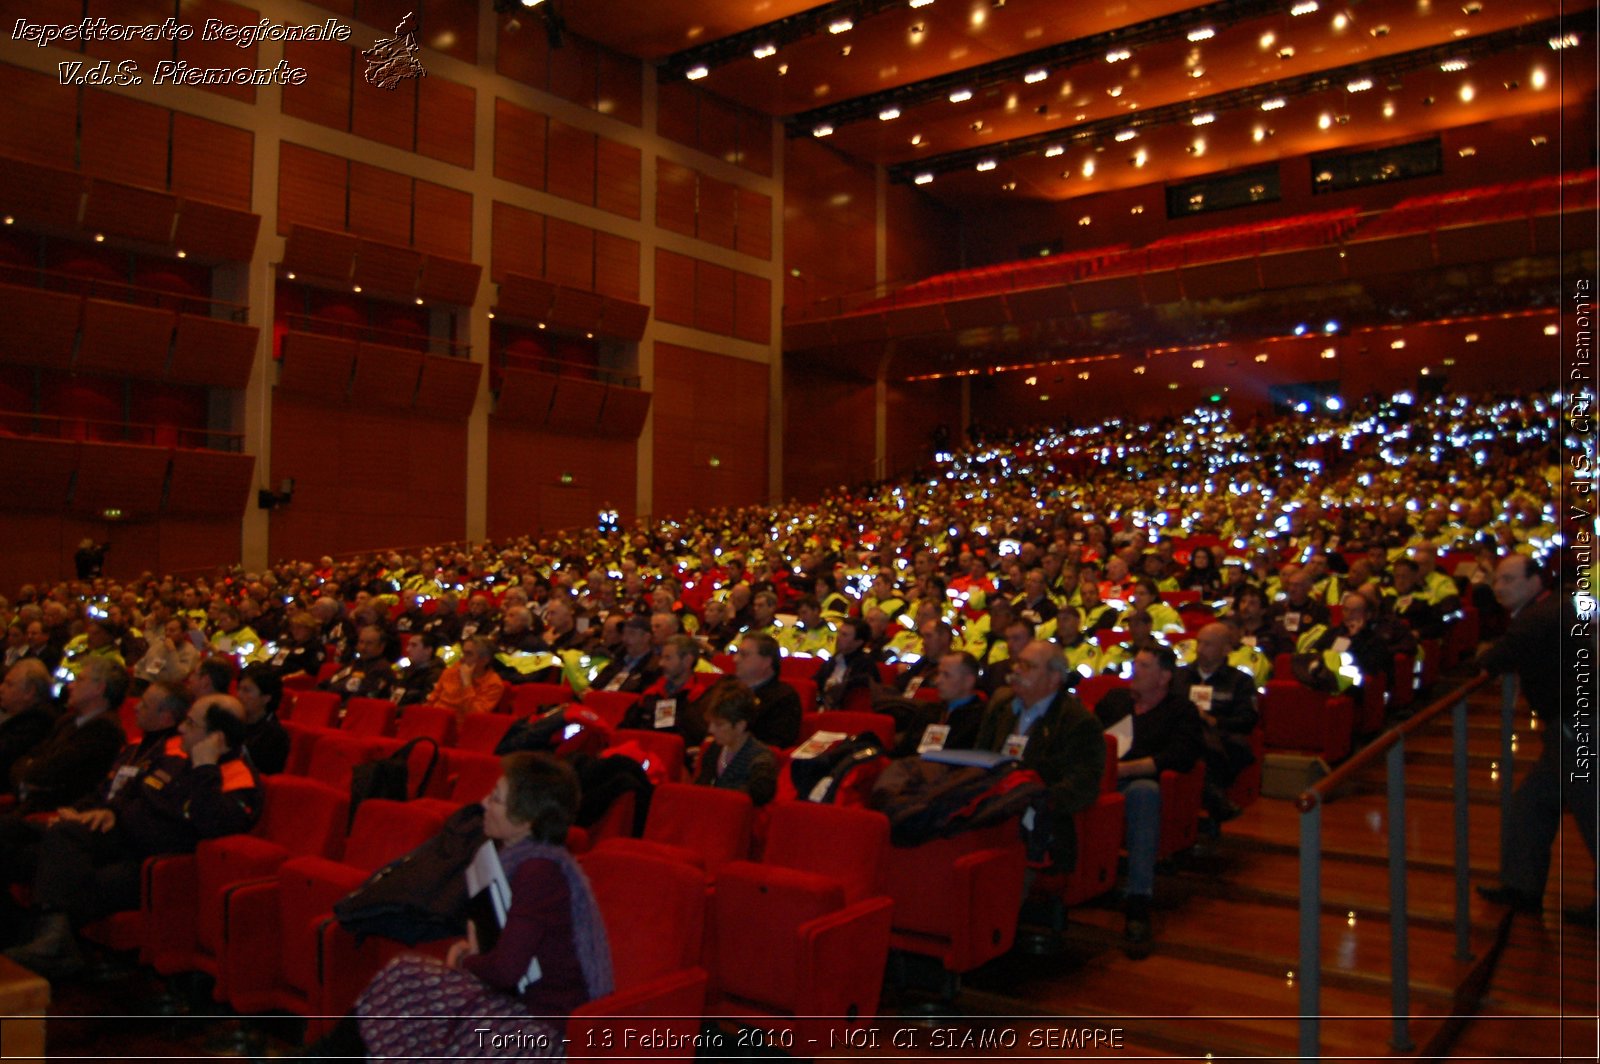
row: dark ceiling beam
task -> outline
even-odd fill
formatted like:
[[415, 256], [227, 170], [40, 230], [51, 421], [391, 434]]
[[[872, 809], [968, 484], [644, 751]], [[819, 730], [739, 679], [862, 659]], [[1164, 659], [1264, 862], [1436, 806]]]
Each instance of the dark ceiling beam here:
[[994, 87], [1019, 81], [1028, 72], [1042, 68], [1060, 68], [1102, 57], [1114, 48], [1136, 49], [1162, 43], [1203, 27], [1222, 28], [1277, 13], [1288, 13], [1291, 0], [1224, 0], [1054, 45], [989, 63], [868, 95], [832, 103], [790, 116], [785, 122], [788, 136], [812, 135], [819, 126], [836, 128], [868, 119], [877, 120], [881, 111], [890, 106], [904, 108], [947, 99], [952, 90], [969, 89], [975, 93]]
[[920, 174], [938, 174], [973, 168], [980, 162], [992, 159], [998, 162], [1044, 152], [1046, 148], [1106, 140], [1125, 130], [1138, 130], [1192, 120], [1194, 116], [1207, 113], [1216, 115], [1248, 108], [1258, 108], [1262, 102], [1278, 97], [1291, 98], [1341, 87], [1358, 78], [1389, 79], [1455, 59], [1471, 60], [1547, 41], [1566, 32], [1567, 26], [1560, 16], [1473, 38], [1466, 38], [1398, 54], [1281, 79], [1272, 82], [1097, 121], [1073, 125], [1004, 142], [966, 149], [887, 167], [891, 179], [908, 182]]
[[664, 77], [682, 77], [700, 66], [710, 70], [737, 60], [752, 58], [757, 49], [769, 47], [780, 49], [785, 45], [827, 32], [830, 25], [845, 18], [856, 24], [885, 12], [906, 9], [909, 0], [836, 0], [829, 3], [725, 37], [673, 53], [660, 61], [659, 68]]

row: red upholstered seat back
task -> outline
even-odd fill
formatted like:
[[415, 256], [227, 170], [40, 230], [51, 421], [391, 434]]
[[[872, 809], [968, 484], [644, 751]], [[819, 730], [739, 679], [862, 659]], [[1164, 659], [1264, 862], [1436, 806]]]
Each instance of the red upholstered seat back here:
[[457, 749], [491, 754], [505, 734], [516, 722], [517, 718], [510, 715], [489, 713], [470, 713], [458, 722], [456, 745]]
[[680, 783], [660, 785], [654, 790], [643, 836], [648, 841], [682, 847], [693, 852], [707, 872], [714, 873], [728, 861], [744, 859], [749, 851], [754, 812], [749, 796], [741, 792]]
[[774, 803], [762, 864], [803, 871], [839, 880], [844, 889], [844, 901], [851, 903], [882, 893], [882, 866], [889, 842], [888, 819], [876, 811], [806, 802]]
[[340, 724], [341, 730], [349, 734], [373, 737], [386, 736], [392, 732], [396, 713], [396, 705], [385, 699], [355, 697], [348, 700], [344, 717]]
[[286, 710], [284, 718], [304, 726], [322, 728], [331, 727], [339, 704], [338, 695], [332, 692], [320, 691], [304, 691], [285, 698]]
[[592, 887], [606, 925], [611, 947], [616, 988], [621, 991], [698, 963], [703, 930], [706, 890], [702, 874], [687, 865], [643, 855], [618, 853], [602, 849], [585, 854], [580, 861]]
[[455, 715], [453, 711], [444, 707], [420, 705], [407, 707], [401, 710], [395, 728], [395, 738], [402, 740], [423, 737], [432, 738], [442, 746], [451, 744], [455, 737]]
[[712, 918], [718, 992], [751, 1001], [773, 1011], [794, 1012], [799, 988], [800, 949], [797, 930], [803, 923], [842, 909], [846, 899], [842, 882], [834, 877], [796, 869], [735, 861], [722, 868], [716, 883]]

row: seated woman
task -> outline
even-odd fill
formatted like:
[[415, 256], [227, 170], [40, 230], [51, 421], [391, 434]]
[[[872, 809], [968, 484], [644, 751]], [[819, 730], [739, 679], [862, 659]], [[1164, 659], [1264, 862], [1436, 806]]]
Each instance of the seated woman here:
[[[469, 924], [468, 938], [452, 945], [445, 961], [413, 956], [398, 957], [375, 977], [356, 1004], [360, 1035], [372, 1060], [458, 1059], [500, 1055], [484, 1028], [506, 1035], [548, 1035], [548, 1045], [560, 1049], [565, 1017], [577, 1006], [611, 992], [613, 985], [610, 949], [601, 916], [586, 877], [562, 844], [579, 805], [578, 781], [570, 767], [546, 755], [523, 752], [503, 758], [503, 775], [484, 802], [484, 832], [495, 844], [513, 895], [509, 912], [494, 949], [482, 953]], [[525, 1037], [504, 1044], [532, 1045]], [[529, 1053], [522, 1048], [508, 1051], [513, 1055]]]
[[701, 759], [696, 779], [699, 784], [744, 791], [757, 807], [770, 802], [776, 793], [778, 768], [775, 751], [750, 735], [750, 722], [756, 711], [755, 699], [750, 690], [741, 683], [730, 680], [719, 683], [707, 696], [706, 725], [714, 744]]

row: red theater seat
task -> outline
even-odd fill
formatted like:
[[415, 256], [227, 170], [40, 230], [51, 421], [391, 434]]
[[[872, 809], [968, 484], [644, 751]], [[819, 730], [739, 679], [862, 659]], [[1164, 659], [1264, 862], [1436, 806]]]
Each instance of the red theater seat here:
[[1344, 696], [1330, 696], [1292, 680], [1274, 680], [1268, 682], [1260, 699], [1260, 710], [1267, 749], [1312, 752], [1331, 763], [1342, 760], [1349, 754], [1353, 732], [1355, 707], [1351, 699]]
[[442, 746], [452, 745], [455, 739], [456, 721], [454, 712], [446, 707], [419, 705], [407, 707], [401, 710], [394, 731], [395, 738], [404, 741], [416, 738], [431, 738]]
[[888, 714], [843, 710], [802, 713], [799, 739], [802, 743], [810, 736], [818, 731], [839, 732], [854, 736], [870, 732], [876, 735], [883, 741], [885, 750], [893, 749], [895, 725], [893, 717]]
[[741, 792], [683, 783], [667, 783], [654, 788], [642, 838], [609, 838], [595, 846], [595, 851], [645, 855], [685, 863], [712, 875], [730, 861], [748, 857], [755, 812], [748, 795]]

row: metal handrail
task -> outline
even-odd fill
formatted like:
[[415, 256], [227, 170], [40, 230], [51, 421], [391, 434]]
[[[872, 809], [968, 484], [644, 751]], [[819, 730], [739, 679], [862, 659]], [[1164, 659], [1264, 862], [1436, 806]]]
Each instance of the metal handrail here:
[[[1468, 812], [1467, 697], [1490, 683], [1490, 676], [1480, 673], [1381, 735], [1336, 770], [1299, 795], [1296, 805], [1300, 812], [1300, 996], [1299, 1056], [1304, 1059], [1318, 1059], [1320, 1043], [1321, 909], [1321, 810], [1337, 798], [1336, 789], [1385, 756], [1386, 766], [1391, 953], [1392, 1048], [1404, 1052], [1413, 1048], [1409, 1035], [1409, 980], [1404, 756], [1405, 739], [1450, 709], [1452, 721], [1452, 772], [1454, 847], [1456, 959], [1470, 960]], [[1502, 679], [1502, 759], [1500, 763], [1502, 848], [1512, 781], [1511, 726], [1517, 690], [1516, 676], [1508, 675]]]
[[71, 415], [57, 415], [0, 409], [0, 430], [21, 436], [95, 443], [129, 443], [242, 453], [244, 437], [242, 433], [211, 429], [119, 420], [97, 419]]
[[157, 288], [74, 273], [8, 263], [0, 265], [0, 279], [6, 282], [21, 281], [24, 286], [49, 291], [100, 298], [136, 306], [170, 307], [188, 314], [191, 307], [201, 312], [200, 316], [211, 316], [218, 311], [226, 320], [241, 322], [247, 317], [248, 307], [244, 304], [178, 291]]
[[[361, 322], [353, 322], [319, 316], [299, 311], [286, 311], [283, 316], [290, 330], [318, 336], [331, 336], [343, 339], [351, 339], [462, 359], [470, 358], [470, 344], [456, 342], [445, 338], [388, 328]], [[275, 358], [281, 353], [275, 350]]]

